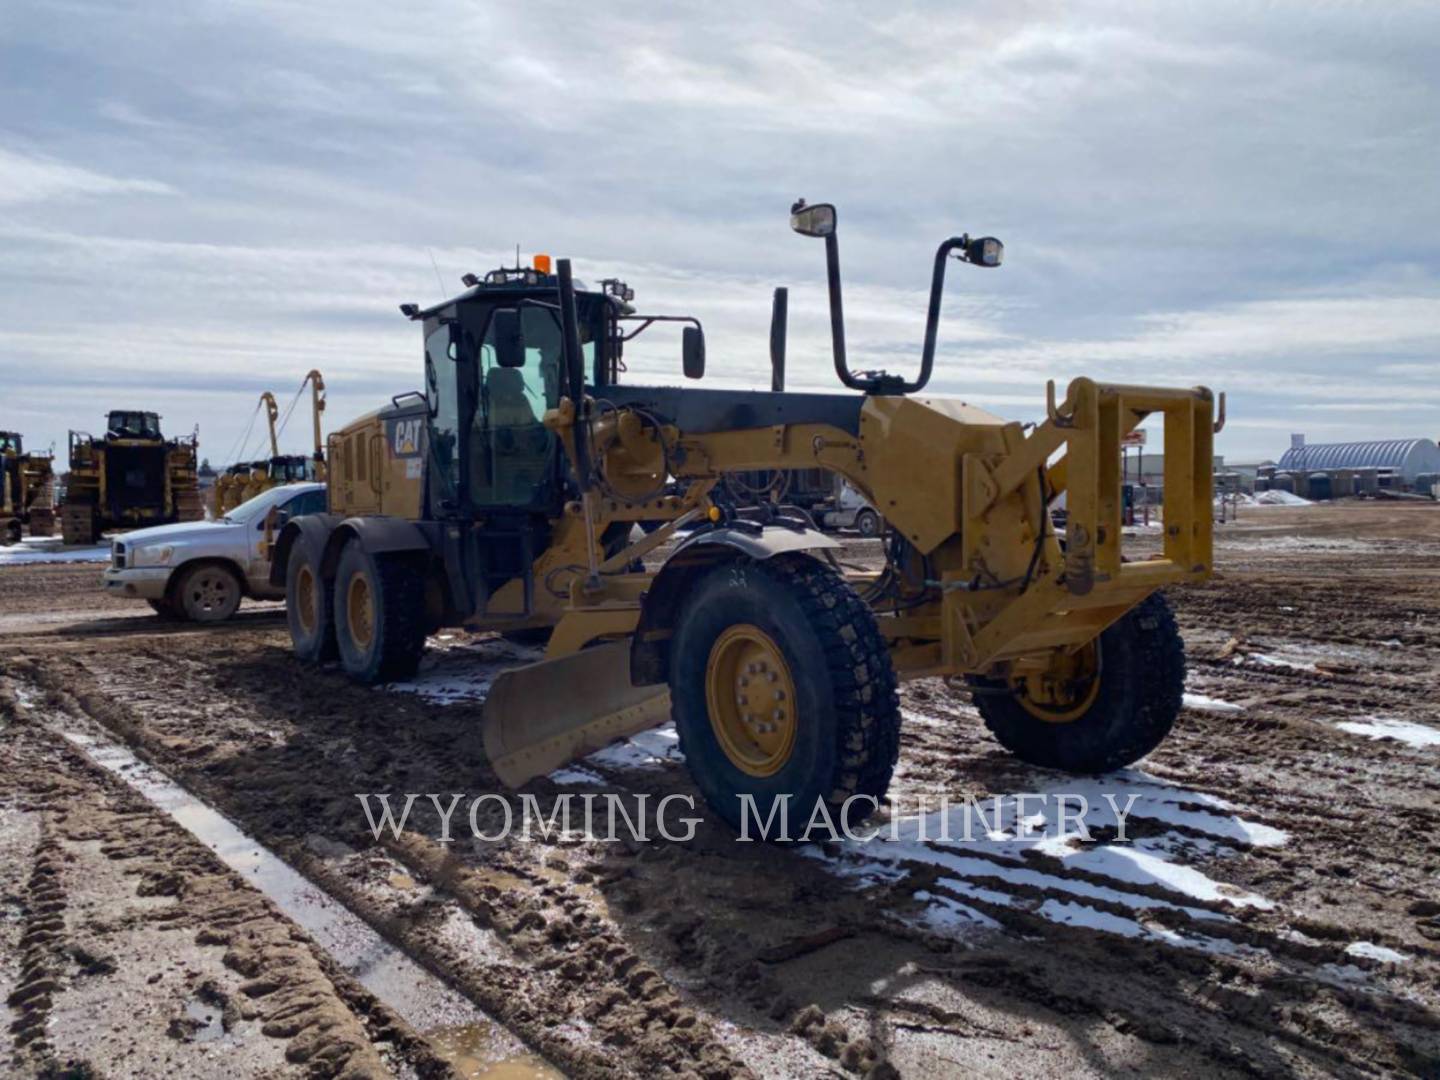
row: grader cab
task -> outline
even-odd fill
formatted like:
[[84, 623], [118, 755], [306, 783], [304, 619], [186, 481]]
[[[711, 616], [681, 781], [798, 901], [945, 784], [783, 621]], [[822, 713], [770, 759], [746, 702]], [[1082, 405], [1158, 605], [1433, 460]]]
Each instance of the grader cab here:
[[62, 534], [66, 544], [94, 543], [105, 530], [138, 528], [204, 517], [198, 481], [197, 433], [168, 440], [162, 432], [158, 413], [115, 409], [107, 414], [105, 435], [98, 438], [86, 432], [69, 432], [69, 471], [64, 504], [60, 507]]
[[[329, 512], [288, 522], [277, 543], [271, 574], [286, 582], [293, 649], [308, 662], [337, 657], [352, 678], [372, 682], [408, 677], [418, 665], [427, 633], [444, 626], [549, 636], [544, 659], [501, 674], [485, 703], [484, 740], [496, 776], [515, 786], [629, 734], [674, 719], [691, 775], [713, 809], [735, 825], [747, 796], [761, 813], [782, 797], [860, 818], [885, 794], [900, 745], [897, 680], [940, 675], [971, 695], [997, 739], [1025, 760], [1088, 773], [1126, 765], [1162, 741], [1180, 708], [1185, 655], [1161, 587], [1209, 575], [1211, 562], [1210, 467], [1215, 405], [1209, 390], [1112, 385], [1076, 378], [1062, 399], [1049, 386], [1046, 419], [1031, 430], [954, 399], [923, 395], [934, 367], [944, 275], [951, 260], [997, 268], [1004, 250], [995, 238], [953, 237], [936, 251], [925, 339], [916, 376], [852, 369], [846, 353], [835, 207], [795, 205], [793, 230], [825, 241], [835, 371], [851, 394], [759, 392], [623, 384], [625, 344], [657, 324], [680, 323], [685, 376], [704, 376], [706, 343], [697, 319], [636, 313], [631, 288], [613, 279], [592, 290], [574, 282], [568, 260], [466, 277], [467, 291], [435, 307], [401, 306], [423, 328], [425, 391], [402, 396], [330, 437]], [[727, 494], [727, 473], [816, 468], [838, 474], [885, 516], [884, 567], [864, 574], [834, 561], [836, 542], [776, 505], [739, 507]], [[1166, 479], [1164, 552], [1156, 558], [1121, 559], [1121, 441], [1148, 417], [1163, 417]], [[1054, 529], [1048, 507], [1064, 491], [1070, 511], [1063, 534]], [[637, 541], [634, 523], [665, 523]]]

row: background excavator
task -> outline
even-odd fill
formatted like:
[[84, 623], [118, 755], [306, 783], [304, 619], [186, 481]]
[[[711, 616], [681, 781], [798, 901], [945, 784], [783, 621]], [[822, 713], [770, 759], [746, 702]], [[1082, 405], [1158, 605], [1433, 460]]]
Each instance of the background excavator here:
[[[266, 459], [232, 464], [218, 475], [212, 492], [212, 515], [221, 517], [242, 503], [273, 487], [296, 482], [325, 480], [325, 464], [321, 428], [321, 414], [325, 407], [325, 385], [320, 371], [312, 370], [305, 377], [282, 418], [274, 395], [269, 391], [262, 392], [257, 408], [265, 411], [271, 455]], [[308, 385], [312, 398], [313, 451], [311, 455], [280, 453], [279, 438], [299, 398]]]
[[[847, 356], [835, 207], [793, 206], [793, 231], [825, 240], [834, 368], [848, 394], [719, 390], [621, 383], [625, 345], [650, 327], [681, 324], [684, 375], [697, 380], [705, 371], [704, 331], [694, 317], [636, 314], [624, 282], [577, 285], [567, 259], [466, 276], [467, 291], [434, 307], [401, 306], [423, 330], [425, 392], [404, 395], [330, 436], [328, 511], [287, 522], [276, 543], [271, 581], [285, 581], [293, 651], [305, 662], [338, 658], [346, 673], [365, 683], [404, 678], [415, 672], [429, 632], [446, 625], [493, 631], [550, 630], [545, 658], [497, 677], [484, 708], [484, 742], [498, 778], [515, 786], [615, 740], [674, 718], [691, 776], [715, 812], [737, 826], [747, 802], [763, 819], [791, 801], [807, 816], [819, 802], [847, 820], [865, 816], [885, 794], [900, 746], [897, 680], [939, 676], [972, 697], [997, 740], [1028, 762], [1087, 773], [1123, 766], [1151, 751], [1167, 734], [1181, 706], [1185, 652], [1161, 587], [1209, 576], [1214, 398], [1209, 390], [1113, 385], [1078, 377], [1061, 400], [1048, 384], [1045, 420], [1032, 428], [955, 400], [929, 395], [947, 264], [999, 267], [1004, 249], [995, 238], [951, 237], [936, 252], [918, 375], [852, 369]], [[739, 506], [727, 495], [727, 473], [817, 468], [843, 476], [888, 522], [883, 568], [861, 573], [834, 561], [836, 542], [778, 504]], [[1163, 420], [1166, 517], [1162, 555], [1121, 560], [1121, 440], [1149, 417]], [[1057, 533], [1048, 508], [1063, 491], [1069, 500], [1066, 529]], [[663, 523], [636, 541], [635, 522]]]

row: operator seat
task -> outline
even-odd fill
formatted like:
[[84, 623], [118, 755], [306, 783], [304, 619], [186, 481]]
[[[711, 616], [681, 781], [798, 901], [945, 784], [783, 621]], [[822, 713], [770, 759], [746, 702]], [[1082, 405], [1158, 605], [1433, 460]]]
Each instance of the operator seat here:
[[530, 400], [523, 375], [519, 369], [495, 367], [486, 374], [486, 385], [490, 428], [491, 460], [494, 470], [492, 494], [496, 501], [514, 505], [525, 505], [531, 502], [537, 485], [543, 481], [550, 435], [541, 423]]

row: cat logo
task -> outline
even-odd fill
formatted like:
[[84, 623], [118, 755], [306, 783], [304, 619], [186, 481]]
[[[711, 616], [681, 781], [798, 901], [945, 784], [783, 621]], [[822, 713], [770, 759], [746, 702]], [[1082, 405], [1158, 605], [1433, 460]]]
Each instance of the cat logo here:
[[397, 458], [411, 458], [420, 456], [422, 452], [423, 426], [422, 417], [408, 417], [389, 420], [388, 441], [392, 455]]

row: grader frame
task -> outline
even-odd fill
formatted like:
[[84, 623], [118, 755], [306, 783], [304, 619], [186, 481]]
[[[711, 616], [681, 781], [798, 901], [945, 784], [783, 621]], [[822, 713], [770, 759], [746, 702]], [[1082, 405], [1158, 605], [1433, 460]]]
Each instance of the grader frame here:
[[[503, 672], [485, 705], [485, 742], [495, 774], [512, 786], [664, 719], [673, 706], [682, 737], [706, 743], [705, 702], [695, 697], [696, 650], [706, 649], [704, 597], [748, 615], [732, 628], [761, 665], [778, 661], [812, 713], [806, 724], [834, 725], [842, 755], [810, 745], [814, 774], [774, 766], [809, 791], [883, 793], [899, 742], [896, 678], [959, 677], [1026, 705], [1019, 723], [1057, 729], [1092, 709], [1121, 710], [1138, 729], [1098, 751], [1093, 739], [1051, 756], [1063, 767], [1104, 768], [1134, 760], [1162, 739], [1179, 708], [1184, 649], [1156, 590], [1210, 573], [1210, 491], [1215, 402], [1211, 392], [1072, 381], [1062, 402], [1048, 385], [1046, 418], [1030, 430], [958, 400], [921, 395], [932, 368], [946, 259], [996, 267], [1003, 248], [994, 238], [953, 237], [938, 249], [920, 378], [850, 370], [845, 354], [833, 206], [793, 208], [795, 231], [826, 239], [836, 373], [859, 395], [701, 390], [620, 384], [621, 320], [685, 322], [685, 375], [704, 375], [704, 339], [696, 320], [630, 314], [628, 286], [606, 281], [603, 294], [577, 290], [568, 261], [493, 272], [453, 301], [401, 310], [425, 328], [427, 393], [404, 396], [330, 436], [330, 513], [287, 523], [276, 544], [271, 580], [286, 581], [295, 651], [309, 661], [338, 655], [349, 674], [368, 681], [406, 676], [417, 665], [426, 630], [449, 625], [506, 633], [549, 632], [544, 661]], [[833, 562], [835, 541], [779, 506], [738, 507], [721, 480], [734, 472], [819, 468], [840, 475], [883, 514], [891, 530], [884, 570], [862, 573]], [[1166, 519], [1163, 554], [1132, 563], [1121, 558], [1121, 441], [1148, 417], [1165, 421]], [[514, 504], [472, 496], [517, 450], [544, 436], [555, 450], [523, 478]], [[517, 371], [530, 370], [544, 416], [507, 429]], [[830, 670], [828, 690], [798, 663], [827, 664], [803, 621], [824, 620], [825, 650], [852, 652], [854, 666]], [[686, 750], [708, 800], [769, 772], [719, 774]], [[1030, 736], [1002, 717], [991, 728], [1012, 749]], [[792, 621], [764, 629], [766, 589]], [[745, 674], [735, 688], [743, 722], [774, 730], [746, 706]], [[1052, 525], [1051, 504], [1063, 494], [1069, 503], [1063, 536]], [[1116, 650], [1101, 684], [1099, 641]], [[654, 531], [631, 543], [630, 526], [644, 522]], [[642, 565], [673, 541], [662, 566]], [[1131, 679], [1132, 689], [1095, 694]]]

